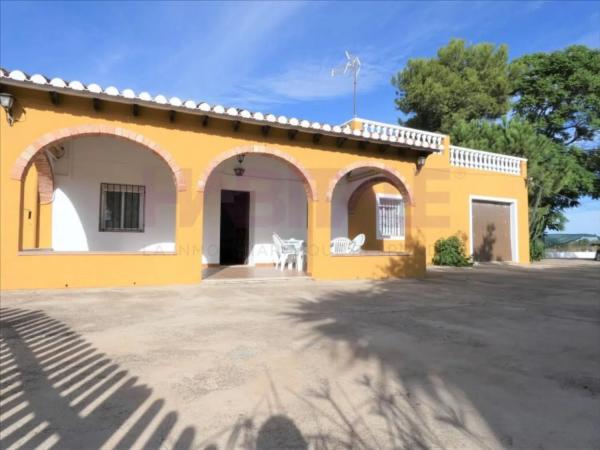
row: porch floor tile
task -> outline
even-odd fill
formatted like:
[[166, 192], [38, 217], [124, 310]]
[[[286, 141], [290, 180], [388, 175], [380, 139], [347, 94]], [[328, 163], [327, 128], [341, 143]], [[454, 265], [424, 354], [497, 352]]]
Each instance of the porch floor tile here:
[[293, 269], [278, 270], [273, 267], [259, 267], [243, 265], [238, 265], [234, 266], [227, 266], [209, 267], [202, 270], [202, 280], [222, 280], [245, 279], [267, 279], [298, 278], [308, 277], [306, 272]]

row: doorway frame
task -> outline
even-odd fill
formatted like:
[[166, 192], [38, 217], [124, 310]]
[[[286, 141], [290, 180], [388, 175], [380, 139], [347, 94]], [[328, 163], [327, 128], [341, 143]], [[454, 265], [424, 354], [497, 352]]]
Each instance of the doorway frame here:
[[239, 264], [233, 264], [223, 265], [224, 267], [229, 266], [237, 266], [242, 265], [253, 266], [252, 249], [254, 245], [254, 228], [255, 224], [253, 219], [254, 215], [254, 191], [242, 189], [225, 189], [221, 187], [219, 190], [219, 260], [220, 262], [221, 242], [221, 228], [222, 206], [222, 195], [223, 191], [242, 192], [248, 193], [248, 236], [247, 245], [248, 245], [246, 257], [246, 262]]
[[520, 263], [519, 251], [518, 228], [518, 203], [517, 199], [513, 198], [500, 197], [477, 195], [469, 195], [469, 247], [471, 257], [474, 251], [473, 240], [473, 205], [474, 201], [483, 201], [507, 204], [510, 206], [510, 213], [511, 253], [511, 262]]

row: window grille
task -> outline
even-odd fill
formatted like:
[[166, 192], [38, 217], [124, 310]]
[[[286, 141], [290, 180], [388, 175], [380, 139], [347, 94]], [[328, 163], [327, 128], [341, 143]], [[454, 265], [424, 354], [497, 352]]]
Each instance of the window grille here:
[[402, 196], [381, 195], [377, 195], [377, 229], [378, 239], [404, 239], [404, 206]]
[[145, 194], [145, 186], [121, 184], [101, 183], [100, 210], [100, 218], [99, 231], [120, 231], [143, 232], [144, 228]]

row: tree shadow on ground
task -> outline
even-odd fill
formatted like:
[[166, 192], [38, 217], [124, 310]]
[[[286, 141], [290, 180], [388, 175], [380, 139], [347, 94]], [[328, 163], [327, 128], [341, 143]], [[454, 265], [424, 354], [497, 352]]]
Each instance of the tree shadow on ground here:
[[[237, 421], [205, 439], [197, 435], [196, 427], [179, 425], [178, 412], [166, 408], [166, 401], [153, 395], [153, 390], [122, 368], [65, 324], [52, 318], [42, 311], [19, 308], [0, 308], [0, 401], [1, 409], [0, 448], [7, 449], [53, 448], [71, 450], [106, 448], [110, 449], [213, 450], [290, 450], [359, 448], [353, 445], [343, 445], [327, 433], [306, 436], [289, 416], [272, 381], [269, 404], [266, 413], [257, 406], [253, 412], [242, 414]], [[332, 402], [331, 395], [315, 394]], [[350, 428], [348, 435], [357, 434]]]
[[[585, 386], [600, 386], [598, 355], [600, 308], [597, 300], [599, 268], [591, 267], [585, 271], [562, 268], [544, 270], [485, 267], [436, 272], [424, 281], [415, 280], [373, 282], [364, 290], [342, 289], [314, 300], [301, 300], [286, 316], [309, 327], [307, 347], [329, 347], [332, 361], [352, 366], [355, 361], [372, 362], [378, 366], [378, 376], [365, 377], [362, 384], [371, 389], [369, 415], [377, 414], [384, 418], [388, 429], [386, 442], [360, 441], [358, 432], [354, 445], [343, 448], [441, 448], [445, 445], [475, 447], [565, 448], [577, 446], [589, 448], [600, 443], [600, 434], [594, 424], [600, 420], [598, 397]], [[345, 423], [359, 423], [365, 419], [365, 413], [356, 415]], [[577, 388], [567, 389], [565, 380], [580, 380]], [[321, 395], [333, 404], [330, 390]], [[571, 424], [570, 432], [560, 431], [567, 422]], [[573, 298], [574, 289], [579, 293], [578, 299]], [[348, 425], [349, 436], [354, 429]]]
[[[40, 311], [17, 308], [0, 308], [0, 409], [0, 449], [53, 448], [71, 450], [104, 448], [119, 449], [138, 448], [142, 449], [185, 450], [197, 449], [218, 450], [217, 444], [200, 445], [194, 426], [183, 427], [178, 423], [178, 412], [167, 409], [165, 399], [156, 398], [152, 389], [127, 372], [66, 325]], [[256, 450], [306, 450], [307, 443], [293, 421], [282, 414], [268, 416], [255, 434], [250, 420], [241, 421], [232, 427], [226, 448], [240, 448]]]
[[[496, 227], [493, 223], [489, 223], [486, 227], [486, 233], [483, 238], [479, 246], [475, 249], [473, 257], [475, 261], [485, 262], [492, 261], [494, 254], [494, 245], [496, 242], [495, 231]], [[501, 261], [500, 256], [497, 261]]]
[[[360, 400], [354, 397], [355, 387], [351, 387], [353, 393], [347, 392], [344, 387], [334, 381], [321, 380], [317, 388], [304, 392], [286, 389], [287, 393], [302, 404], [305, 411], [302, 431], [286, 413], [287, 406], [271, 380], [271, 389], [249, 413], [241, 416], [232, 426], [225, 427], [199, 444], [199, 448], [207, 450], [361, 450], [376, 450], [407, 448], [422, 449], [430, 448], [430, 443], [435, 442], [436, 448], [443, 449], [444, 445], [421, 420], [418, 409], [408, 412], [405, 405], [411, 401], [403, 392], [395, 391], [393, 385], [381, 377], [376, 382], [365, 375], [355, 383], [367, 394]], [[378, 424], [374, 425], [369, 415], [377, 416]]]
[[106, 446], [113, 448], [129, 448], [140, 439], [142, 448], [155, 448], [190, 449], [195, 436], [194, 427], [188, 427], [176, 432], [178, 414], [174, 411], [166, 411], [164, 399], [153, 398], [152, 389], [121, 368], [67, 326], [42, 312], [15, 308], [1, 308], [0, 312], [1, 324], [0, 365], [2, 380], [0, 384], [2, 407], [2, 433], [0, 439], [0, 448], [26, 448], [49, 447], [65, 449], [85, 449]]
[[[117, 448], [227, 450], [348, 450], [509, 447], [532, 448], [594, 448], [600, 441], [597, 424], [600, 419], [600, 364], [597, 359], [600, 317], [598, 267], [575, 271], [563, 268], [542, 271], [489, 267], [432, 271], [427, 279], [373, 282], [363, 289], [343, 286], [311, 300], [294, 300], [285, 317], [306, 331], [306, 347], [328, 348], [332, 364], [341, 365], [354, 382], [320, 379], [316, 370], [311, 391], [285, 390], [289, 396], [305, 406], [299, 426], [272, 382], [270, 394], [251, 411], [243, 411], [238, 420], [209, 436], [198, 436], [195, 427], [182, 425], [178, 413], [168, 408], [164, 400], [67, 326], [40, 311], [17, 308], [0, 308], [0, 391], [0, 448], [34, 448], [43, 446], [62, 449]], [[353, 362], [362, 361], [357, 372], [352, 372]]]

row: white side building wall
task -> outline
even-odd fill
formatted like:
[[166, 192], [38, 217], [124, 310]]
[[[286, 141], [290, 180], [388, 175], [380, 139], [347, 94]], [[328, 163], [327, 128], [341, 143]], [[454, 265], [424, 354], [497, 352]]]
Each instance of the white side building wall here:
[[550, 259], [593, 259], [597, 256], [595, 251], [545, 251], [545, 258]]

